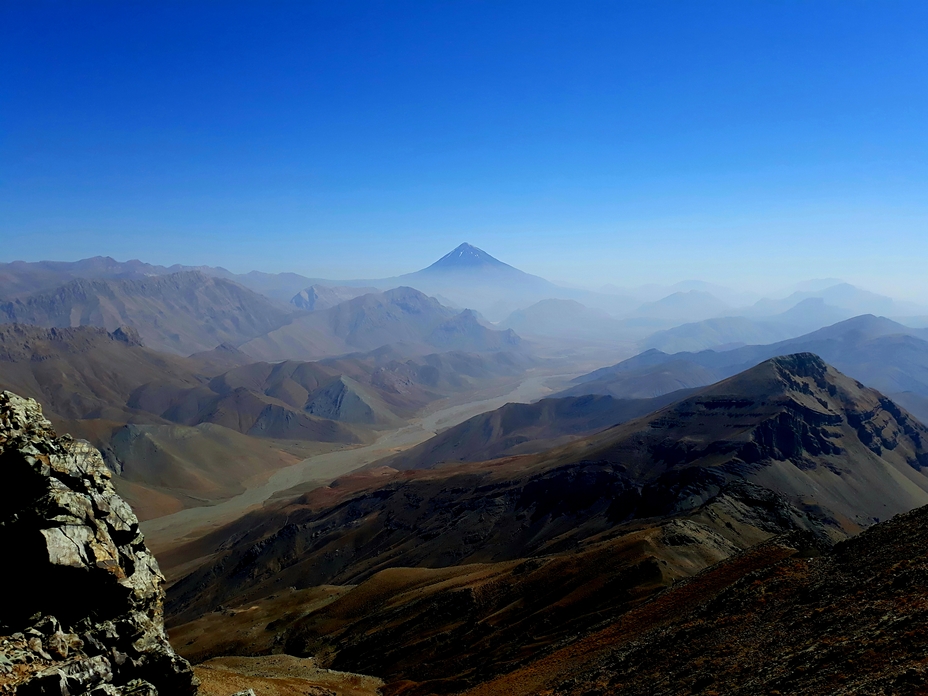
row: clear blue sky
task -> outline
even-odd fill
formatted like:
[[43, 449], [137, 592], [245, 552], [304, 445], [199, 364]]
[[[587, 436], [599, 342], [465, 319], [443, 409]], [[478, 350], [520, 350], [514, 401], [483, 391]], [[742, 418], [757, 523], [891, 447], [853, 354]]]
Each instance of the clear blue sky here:
[[376, 277], [416, 270], [466, 240], [529, 272], [577, 283], [637, 284], [695, 277], [750, 286], [832, 275], [906, 295], [928, 290], [928, 2], [873, 1], [483, 2], [220, 2], [3, 0], [0, 4], [0, 260], [74, 259], [98, 254], [156, 262], [223, 265], [234, 270], [293, 270], [322, 277]]

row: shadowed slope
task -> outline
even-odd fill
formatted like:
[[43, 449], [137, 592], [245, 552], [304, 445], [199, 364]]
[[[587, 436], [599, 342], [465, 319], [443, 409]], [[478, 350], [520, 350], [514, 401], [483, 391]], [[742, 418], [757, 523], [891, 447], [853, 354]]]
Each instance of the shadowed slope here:
[[[928, 462], [928, 429], [887, 398], [834, 370], [813, 354], [798, 354], [773, 359], [702, 391], [647, 418], [645, 423], [633, 422], [595, 436], [583, 442], [583, 456], [594, 460], [621, 461], [631, 474], [651, 481], [663, 477], [691, 477], [700, 469], [726, 479], [736, 475], [800, 498], [810, 496], [854, 527], [927, 503], [928, 479], [920, 471]], [[546, 465], [577, 458], [578, 449], [550, 453]]]
[[921, 579], [928, 571], [924, 550], [928, 541], [928, 508], [922, 508], [873, 527], [821, 558], [801, 559], [790, 553], [789, 545], [763, 547], [716, 567], [624, 617], [621, 621], [523, 669], [468, 692], [469, 696], [549, 694], [560, 696], [601, 696], [616, 694], [658, 696], [683, 693], [798, 693], [822, 696], [869, 693], [923, 693], [926, 676], [924, 659], [928, 635], [922, 628], [928, 617], [928, 594]]
[[655, 399], [618, 400], [608, 396], [587, 396], [546, 399], [530, 404], [512, 403], [494, 411], [476, 416], [439, 434], [425, 442], [379, 464], [400, 469], [430, 468], [441, 463], [478, 462], [513, 455], [535, 453], [649, 413], [682, 397], [683, 393], [675, 392]]

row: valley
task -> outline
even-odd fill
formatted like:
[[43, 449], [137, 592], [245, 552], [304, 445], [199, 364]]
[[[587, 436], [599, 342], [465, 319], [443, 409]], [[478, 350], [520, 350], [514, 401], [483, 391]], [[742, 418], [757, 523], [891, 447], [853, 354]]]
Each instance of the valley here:
[[477, 414], [495, 409], [507, 403], [521, 403], [534, 401], [550, 393], [549, 382], [562, 380], [568, 375], [533, 375], [520, 380], [510, 391], [502, 395], [435, 408], [409, 424], [397, 429], [381, 433], [372, 444], [314, 456], [277, 470], [265, 482], [227, 500], [208, 507], [195, 507], [158, 517], [143, 524], [143, 529], [153, 549], [169, 549], [201, 536], [241, 516], [277, 495], [285, 492], [295, 496], [328, 484], [335, 479], [380, 460], [395, 452], [414, 446], [432, 437], [442, 429], [449, 428]]

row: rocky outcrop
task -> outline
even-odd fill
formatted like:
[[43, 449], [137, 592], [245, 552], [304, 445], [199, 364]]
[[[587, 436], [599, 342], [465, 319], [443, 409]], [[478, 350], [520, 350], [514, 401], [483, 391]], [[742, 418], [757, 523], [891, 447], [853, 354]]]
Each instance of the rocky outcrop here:
[[3, 591], [0, 595], [0, 693], [71, 695], [75, 694], [153, 696], [197, 694], [197, 683], [189, 664], [170, 647], [163, 626], [163, 579], [156, 560], [147, 549], [134, 512], [115, 492], [99, 452], [84, 442], [56, 435], [37, 402], [2, 391], [0, 401], [0, 546], [4, 553]]
[[326, 309], [359, 296], [379, 292], [374, 287], [328, 286], [315, 284], [296, 294], [289, 302], [296, 307], [308, 311], [318, 311]]

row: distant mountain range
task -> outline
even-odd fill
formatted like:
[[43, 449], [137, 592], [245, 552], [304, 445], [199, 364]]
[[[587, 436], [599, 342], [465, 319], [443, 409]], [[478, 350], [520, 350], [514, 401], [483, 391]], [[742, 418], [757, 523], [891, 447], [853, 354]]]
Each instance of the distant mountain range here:
[[817, 290], [796, 291], [784, 299], [763, 299], [741, 311], [747, 316], [770, 316], [784, 312], [795, 306], [804, 300], [815, 298], [821, 299], [828, 305], [857, 314], [871, 314], [887, 316], [899, 316], [923, 311], [923, 308], [913, 303], [899, 302], [891, 298], [861, 289], [847, 283], [838, 283], [832, 286]]
[[762, 298], [755, 292], [744, 291], [714, 283], [698, 280], [685, 280], [670, 285], [648, 284], [635, 287], [623, 287], [613, 284], [608, 284], [599, 288], [599, 292], [630, 298], [638, 304], [656, 301], [675, 293], [688, 292], [694, 290], [710, 294], [730, 306], [737, 307], [750, 305]]
[[42, 291], [0, 305], [0, 321], [52, 328], [96, 326], [112, 332], [123, 325], [135, 329], [146, 345], [155, 349], [185, 355], [212, 349], [222, 343], [239, 344], [277, 329], [290, 321], [295, 310], [267, 298], [231, 281], [206, 275], [199, 271], [187, 271], [163, 275], [124, 279], [74, 279], [55, 289]]
[[9, 301], [40, 291], [51, 290], [75, 278], [111, 280], [116, 279], [137, 279], [188, 271], [195, 271], [235, 282], [267, 297], [286, 302], [313, 286], [375, 288], [382, 291], [401, 286], [410, 286], [462, 308], [474, 309], [494, 320], [502, 319], [514, 310], [551, 297], [581, 300], [589, 305], [612, 310], [624, 307], [624, 299], [611, 295], [560, 287], [542, 278], [528, 274], [498, 260], [483, 251], [465, 243], [426, 268], [416, 272], [390, 278], [335, 281], [309, 277], [294, 273], [266, 273], [255, 271], [237, 275], [221, 267], [159, 266], [138, 261], [118, 262], [108, 257], [98, 257], [75, 262], [14, 262], [0, 265], [0, 298]]
[[851, 311], [828, 305], [821, 297], [806, 298], [782, 313], [761, 319], [752, 319], [742, 316], [719, 317], [680, 325], [670, 329], [656, 332], [638, 344], [643, 349], [656, 349], [670, 353], [711, 349], [729, 349], [748, 344], [765, 344], [789, 339], [852, 317]]
[[199, 267], [175, 265], [168, 267], [148, 264], [138, 260], [120, 262], [110, 257], [94, 257], [74, 262], [58, 262], [52, 261], [30, 262], [16, 261], [9, 263], [0, 263], [0, 297], [8, 301], [15, 298], [35, 293], [54, 289], [74, 279], [100, 280], [125, 279], [141, 279], [187, 271], [199, 271], [215, 277], [232, 279], [235, 275], [222, 268], [199, 266]]
[[372, 440], [374, 430], [396, 426], [434, 400], [521, 374], [531, 361], [503, 352], [483, 355], [455, 352], [407, 358], [383, 349], [375, 354], [344, 357], [322, 363], [287, 361], [272, 364], [258, 361], [228, 345], [187, 358], [146, 348], [133, 328], [109, 332], [99, 327], [51, 328], [11, 324], [0, 326], [0, 388], [41, 400], [54, 424], [100, 447], [109, 466], [120, 474], [118, 485], [145, 518], [229, 497], [242, 491], [245, 484], [322, 451]]
[[521, 341], [513, 332], [489, 329], [482, 325], [474, 314], [466, 310], [462, 312], [445, 307], [435, 299], [409, 287], [400, 287], [381, 293], [365, 294], [329, 308], [294, 318], [291, 322], [241, 345], [243, 351], [265, 360], [299, 359], [308, 360], [361, 351], [368, 351], [392, 344], [405, 344], [409, 350], [425, 354], [435, 350], [492, 351], [520, 349]]
[[626, 333], [623, 323], [601, 310], [592, 309], [574, 300], [562, 299], [544, 299], [524, 309], [516, 310], [498, 324], [504, 328], [509, 328], [525, 336], [570, 338], [579, 340], [602, 341], [622, 340]]
[[640, 317], [671, 321], [701, 320], [720, 315], [733, 308], [709, 293], [697, 290], [690, 290], [685, 292], [676, 292], [657, 301], [645, 303], [635, 310], [634, 315]]
[[575, 379], [576, 385], [564, 391], [562, 395], [607, 394], [620, 398], [655, 396], [682, 388], [702, 386], [737, 373], [774, 356], [800, 351], [815, 352], [849, 375], [890, 395], [906, 392], [925, 397], [928, 393], [928, 330], [910, 328], [886, 318], [866, 315], [853, 318], [799, 337], [767, 345], [751, 345], [724, 351], [683, 352], [671, 354], [650, 350], [610, 367], [604, 368]]
[[[280, 321], [281, 311], [319, 311], [364, 294], [390, 290], [402, 286], [413, 288], [454, 309], [468, 308], [508, 329], [534, 337], [599, 342], [638, 343], [639, 347], [675, 352], [786, 340], [853, 316], [868, 313], [892, 317], [928, 317], [928, 308], [882, 296], [835, 280], [810, 281], [781, 299], [761, 298], [703, 281], [685, 281], [669, 287], [650, 286], [634, 289], [608, 287], [599, 292], [562, 287], [500, 261], [484, 251], [465, 243], [421, 271], [390, 278], [335, 281], [309, 278], [295, 273], [232, 273], [223, 268], [150, 265], [140, 261], [118, 262], [105, 256], [74, 262], [0, 263], [0, 298], [6, 298], [8, 320], [61, 326], [93, 321], [112, 330], [113, 317], [90, 319], [90, 314], [107, 314], [102, 300], [99, 308], [66, 299], [59, 309], [24, 307], [20, 304], [49, 304], [49, 297], [69, 282], [126, 285], [135, 282], [152, 285], [154, 278], [192, 272], [237, 284], [272, 299], [289, 303], [290, 310], [275, 309], [264, 313], [272, 323]], [[192, 327], [165, 327], [161, 336], [156, 329], [146, 328], [142, 336], [149, 344], [183, 353], [193, 345], [202, 350], [210, 347], [203, 336], [191, 335]], [[255, 332], [257, 325], [233, 332], [214, 326], [218, 340], [212, 346]], [[326, 341], [318, 337], [314, 348], [309, 339], [297, 341], [305, 349], [300, 358], [329, 350]], [[160, 308], [152, 307], [137, 329], [159, 317]], [[181, 308], [195, 319], [198, 311]]]
[[[137, 331], [143, 343], [151, 348], [186, 355], [210, 350], [221, 344], [231, 344], [260, 359], [279, 360], [295, 359], [310, 360], [360, 351], [369, 351], [391, 344], [405, 344], [412, 353], [425, 354], [439, 350], [490, 351], [523, 349], [522, 341], [513, 331], [492, 329], [473, 312], [452, 309], [412, 288], [395, 288], [382, 293], [370, 287], [332, 287], [313, 285], [299, 292], [288, 306], [255, 292], [231, 280], [210, 276], [198, 270], [158, 275], [138, 275], [152, 269], [138, 264], [71, 264], [70, 274], [89, 268], [92, 272], [138, 276], [88, 279], [76, 278], [52, 290], [41, 290], [0, 305], [0, 321], [50, 328], [97, 326], [112, 332], [124, 325]], [[29, 277], [37, 283], [49, 279], [44, 264]]]

